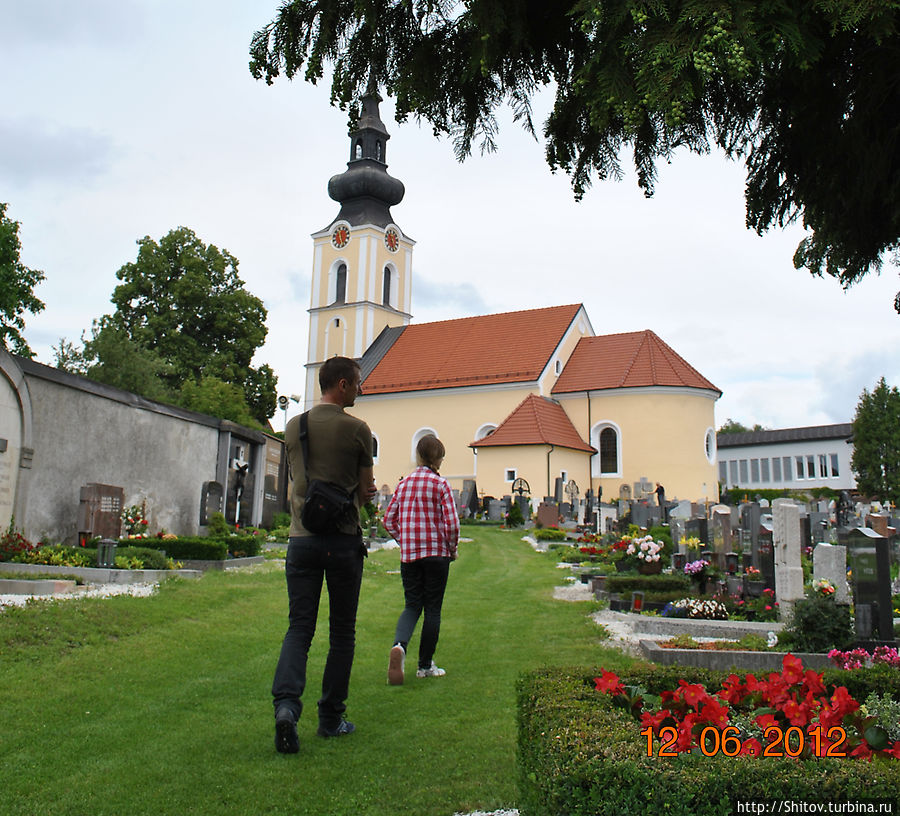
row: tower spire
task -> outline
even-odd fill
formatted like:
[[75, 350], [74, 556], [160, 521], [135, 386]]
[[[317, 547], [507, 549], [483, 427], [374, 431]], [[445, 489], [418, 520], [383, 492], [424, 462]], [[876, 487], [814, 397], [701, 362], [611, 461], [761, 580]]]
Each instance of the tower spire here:
[[328, 184], [329, 197], [341, 204], [341, 209], [335, 220], [345, 220], [352, 226], [371, 224], [384, 227], [392, 222], [390, 207], [401, 202], [405, 192], [404, 184], [387, 173], [386, 154], [386, 144], [390, 136], [380, 117], [379, 106], [382, 99], [372, 76], [362, 102], [362, 109], [355, 127], [350, 132], [351, 151], [346, 171], [331, 178]]

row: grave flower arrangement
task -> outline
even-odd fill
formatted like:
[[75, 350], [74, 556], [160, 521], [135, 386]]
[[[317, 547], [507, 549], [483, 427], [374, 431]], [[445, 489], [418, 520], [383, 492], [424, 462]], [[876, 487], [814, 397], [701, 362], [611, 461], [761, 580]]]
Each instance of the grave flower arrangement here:
[[863, 706], [851, 696], [846, 687], [838, 686], [829, 694], [825, 687], [822, 674], [803, 669], [800, 659], [788, 653], [782, 660], [782, 672], [772, 672], [767, 679], [731, 674], [720, 688], [712, 694], [701, 684], [691, 684], [682, 679], [677, 689], [662, 692], [659, 698], [653, 698], [634, 687], [626, 688], [616, 673], [603, 670], [593, 681], [597, 691], [611, 696], [613, 704], [629, 711], [642, 725], [641, 735], [646, 737], [649, 754], [654, 736], [660, 740], [660, 756], [676, 756], [680, 753], [700, 752], [708, 756], [714, 755], [814, 759], [821, 757], [900, 758], [900, 742], [896, 730], [890, 729], [890, 719], [899, 705], [894, 701], [870, 697]]
[[686, 563], [684, 567], [684, 573], [692, 577], [701, 577], [709, 566], [709, 561], [703, 559], [699, 559], [694, 561]]
[[900, 653], [896, 647], [879, 646], [871, 653], [861, 648], [857, 648], [850, 651], [842, 651], [835, 649], [829, 651], [828, 656], [839, 669], [850, 670], [882, 664], [896, 668], [900, 668]]
[[744, 573], [748, 578], [749, 580], [754, 581], [762, 580], [762, 576], [760, 570], [751, 566], [745, 567]]
[[645, 536], [631, 539], [626, 548], [626, 554], [635, 556], [640, 560], [646, 562], [658, 562], [661, 557], [661, 553], [665, 544], [661, 541], [654, 541], [653, 536], [647, 535]]
[[715, 620], [728, 620], [728, 613], [726, 607], [718, 601], [710, 599], [683, 598], [666, 604], [661, 613], [663, 617], [670, 617]]
[[814, 594], [823, 596], [824, 597], [828, 597], [832, 595], [836, 592], [836, 588], [831, 582], [826, 579], [817, 579], [812, 584], [812, 589]]
[[683, 539], [681, 543], [688, 549], [692, 549], [695, 550], [700, 548], [701, 542], [699, 538], [695, 536], [690, 536]]
[[0, 561], [9, 561], [22, 560], [35, 549], [34, 545], [20, 533], [16, 531], [14, 524], [14, 519], [12, 519], [6, 532], [0, 535]]
[[140, 505], [134, 505], [125, 508], [122, 512], [121, 517], [123, 528], [124, 538], [137, 539], [146, 537], [147, 528], [149, 523], [144, 516], [144, 508]]
[[774, 621], [778, 619], [780, 609], [778, 602], [775, 598], [775, 591], [766, 587], [760, 596], [748, 598], [734, 598], [734, 608], [740, 617], [760, 621]]

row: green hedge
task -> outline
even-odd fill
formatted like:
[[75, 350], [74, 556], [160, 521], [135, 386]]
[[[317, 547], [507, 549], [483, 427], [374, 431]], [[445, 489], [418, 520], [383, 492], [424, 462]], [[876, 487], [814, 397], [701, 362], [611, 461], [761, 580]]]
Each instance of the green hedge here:
[[[225, 560], [228, 550], [228, 545], [225, 540], [202, 537], [180, 537], [176, 539], [146, 539], [146, 544], [153, 544], [155, 549], [164, 551], [166, 555], [176, 560]], [[125, 539], [118, 542], [120, 548], [128, 548], [134, 544], [134, 540]]]
[[669, 575], [660, 574], [656, 575], [610, 575], [606, 581], [608, 592], [627, 593], [638, 591], [677, 592], [683, 591], [688, 592], [691, 588], [691, 580], [685, 576], [678, 574]]
[[[900, 786], [900, 761], [873, 761], [842, 759], [791, 760], [682, 754], [672, 760], [647, 755], [646, 737], [640, 735], [641, 724], [622, 709], [612, 706], [610, 696], [595, 691], [592, 679], [600, 673], [597, 669], [543, 669], [521, 678], [518, 685], [518, 750], [520, 781], [519, 809], [522, 816], [617, 816], [628, 813], [664, 813], [668, 816], [731, 816], [735, 799], [833, 801], [879, 798], [895, 800]], [[702, 683], [709, 689], [717, 688], [729, 673], [683, 667], [652, 667], [631, 670], [622, 676], [624, 683], [643, 685], [651, 694], [677, 687], [678, 679]], [[888, 692], [900, 700], [900, 672], [893, 668], [894, 680], [885, 681], [886, 672], [827, 670], [825, 683], [845, 685], [858, 700], [871, 691]]]
[[564, 541], [566, 538], [566, 531], [554, 528], [540, 528], [534, 530], [534, 538], [538, 541]]

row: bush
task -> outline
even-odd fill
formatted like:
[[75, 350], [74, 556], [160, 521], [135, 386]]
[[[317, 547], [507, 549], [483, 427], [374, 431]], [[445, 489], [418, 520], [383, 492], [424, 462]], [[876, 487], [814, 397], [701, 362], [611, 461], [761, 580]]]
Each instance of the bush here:
[[254, 535], [244, 535], [230, 536], [225, 539], [227, 550], [233, 557], [252, 557], [258, 555], [261, 549], [263, 538], [263, 534], [256, 534]]
[[[598, 669], [542, 669], [520, 679], [518, 686], [518, 747], [520, 778], [519, 810], [532, 816], [618, 816], [624, 813], [663, 813], [673, 816], [713, 816], [732, 812], [733, 800], [775, 800], [840, 801], [850, 799], [877, 798], [895, 800], [900, 780], [900, 762], [845, 759], [792, 760], [727, 758], [723, 755], [681, 754], [672, 760], [648, 755], [646, 737], [640, 734], [642, 726], [628, 711], [613, 704], [610, 695], [595, 691], [593, 681]], [[642, 686], [650, 695], [677, 688], [682, 677], [688, 683], [702, 683], [708, 690], [720, 688], [729, 673], [677, 666], [634, 668], [621, 678], [626, 685]], [[887, 689], [871, 678], [860, 678], [853, 689], [847, 681], [860, 672], [828, 671], [824, 673], [825, 686], [846, 685], [854, 699], [863, 700], [873, 691], [888, 691], [894, 700], [900, 699], [900, 680]]]
[[146, 547], [128, 546], [117, 546], [116, 553], [116, 566], [119, 567], [119, 558], [122, 558], [137, 566], [126, 567], [130, 569], [141, 569], [164, 570], [170, 567], [167, 557], [159, 550]]
[[824, 597], [819, 595], [798, 600], [794, 604], [791, 618], [779, 637], [779, 643], [786, 648], [801, 652], [827, 652], [833, 649], [843, 649], [850, 645], [855, 638], [848, 606], [836, 604], [832, 596]]
[[[160, 549], [164, 550], [167, 555], [177, 560], [224, 560], [227, 554], [228, 546], [225, 540], [202, 537], [182, 537], [174, 539], [167, 539], [160, 542]], [[125, 539], [119, 541], [119, 548], [124, 549], [128, 548], [133, 544], [132, 540]]]
[[219, 538], [229, 535], [232, 531], [230, 526], [226, 521], [224, 515], [220, 512], [214, 512], [209, 518], [208, 528], [209, 536]]
[[691, 583], [687, 577], [677, 574], [671, 575], [659, 574], [657, 575], [620, 575], [610, 576], [606, 581], [608, 591], [613, 592], [629, 593], [635, 591], [678, 592], [682, 593], [690, 591]]
[[273, 517], [270, 528], [272, 530], [283, 527], [290, 527], [291, 521], [291, 514], [287, 512], [278, 512], [273, 515]]
[[91, 567], [96, 565], [97, 550], [59, 545], [46, 545], [41, 547], [36, 547], [18, 554], [12, 560], [23, 563], [57, 566], [82, 567]]
[[555, 528], [549, 527], [535, 530], [534, 536], [537, 541], [562, 541], [566, 540], [566, 535], [565, 531]]
[[520, 507], [516, 500], [511, 503], [510, 509], [506, 517], [506, 525], [511, 528], [519, 527], [524, 525], [524, 516]]

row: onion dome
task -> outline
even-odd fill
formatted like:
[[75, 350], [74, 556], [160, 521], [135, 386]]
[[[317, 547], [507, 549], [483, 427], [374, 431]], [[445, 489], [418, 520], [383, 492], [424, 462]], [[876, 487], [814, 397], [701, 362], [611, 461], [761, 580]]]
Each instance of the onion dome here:
[[351, 152], [346, 171], [331, 178], [328, 184], [328, 195], [341, 204], [341, 210], [335, 220], [346, 220], [352, 226], [372, 223], [383, 228], [393, 221], [389, 208], [403, 200], [405, 189], [403, 183], [389, 175], [386, 170], [386, 143], [390, 137], [379, 115], [379, 104], [382, 99], [373, 85], [362, 99], [362, 112], [355, 128], [350, 132]]

